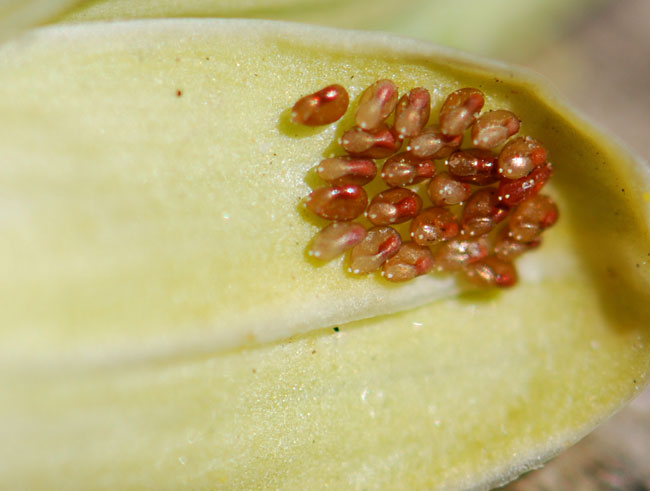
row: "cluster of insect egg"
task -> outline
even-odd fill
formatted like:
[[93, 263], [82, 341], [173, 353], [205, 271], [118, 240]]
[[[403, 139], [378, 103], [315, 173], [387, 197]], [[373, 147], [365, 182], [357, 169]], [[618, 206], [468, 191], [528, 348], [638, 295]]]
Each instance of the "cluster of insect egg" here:
[[[317, 173], [328, 185], [314, 190], [305, 200], [305, 206], [318, 216], [333, 222], [318, 233], [308, 248], [311, 256], [327, 262], [350, 250], [348, 271], [358, 275], [379, 271], [389, 281], [406, 281], [430, 272], [462, 272], [468, 280], [478, 285], [506, 287], [517, 283], [517, 274], [513, 259], [539, 245], [541, 233], [556, 222], [559, 213], [552, 199], [538, 193], [553, 173], [544, 146], [533, 138], [518, 136], [521, 121], [509, 110], [497, 110], [481, 113], [485, 100], [482, 92], [474, 88], [464, 88], [451, 93], [442, 104], [438, 123], [428, 125], [432, 100], [427, 88], [415, 88], [400, 98], [397, 86], [391, 80], [380, 80], [363, 91], [355, 117], [356, 125], [342, 134], [341, 145], [348, 155], [325, 159], [317, 166]], [[293, 107], [292, 119], [295, 123], [313, 126], [334, 123], [346, 113], [349, 102], [348, 92], [341, 85], [332, 85], [300, 99]], [[385, 159], [380, 176], [389, 188], [380, 192], [369, 201], [364, 186], [376, 178], [378, 160]], [[407, 186], [424, 185], [433, 206], [424, 208], [421, 196]], [[407, 241], [393, 226], [411, 221]], [[463, 136], [469, 129], [473, 148], [461, 149]], [[369, 229], [354, 220], [364, 215], [373, 226]], [[445, 171], [437, 172], [435, 160], [444, 160]], [[406, 151], [397, 154], [406, 141]], [[392, 126], [387, 123], [394, 113]]]

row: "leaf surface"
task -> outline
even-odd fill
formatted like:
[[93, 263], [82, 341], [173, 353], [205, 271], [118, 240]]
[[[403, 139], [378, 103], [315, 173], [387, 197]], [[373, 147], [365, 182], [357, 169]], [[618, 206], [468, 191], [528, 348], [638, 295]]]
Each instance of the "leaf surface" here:
[[[12, 402], [0, 410], [10, 454], [2, 456], [4, 482], [48, 486], [91, 481], [99, 487], [155, 486], [295, 487], [309, 483], [355, 488], [407, 486], [453, 487], [495, 483], [514, 476], [578, 438], [640, 389], [648, 371], [649, 306], [648, 168], [574, 114], [530, 75], [416, 42], [386, 36], [255, 21], [177, 20], [67, 26], [35, 31], [1, 47], [0, 100], [0, 206], [4, 231], [0, 249], [2, 400]], [[330, 83], [343, 83], [354, 98], [378, 78], [391, 78], [403, 89], [424, 85], [434, 91], [434, 115], [447, 92], [472, 85], [487, 93], [487, 108], [511, 109], [523, 119], [522, 132], [544, 141], [557, 171], [550, 193], [560, 202], [561, 220], [547, 235], [543, 247], [521, 262], [523, 283], [508, 293], [462, 293], [452, 279], [432, 277], [404, 286], [346, 276], [338, 262], [319, 267], [305, 258], [305, 246], [322, 223], [302, 213], [298, 203], [311, 190], [304, 176], [324, 156], [349, 120], [320, 130], [304, 130], [287, 123], [287, 110], [299, 97]]]

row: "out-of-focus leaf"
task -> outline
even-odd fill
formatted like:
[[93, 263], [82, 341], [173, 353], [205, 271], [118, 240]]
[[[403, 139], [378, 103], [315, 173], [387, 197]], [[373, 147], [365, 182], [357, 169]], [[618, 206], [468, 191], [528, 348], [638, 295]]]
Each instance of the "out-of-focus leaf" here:
[[60, 19], [78, 21], [162, 17], [234, 17], [285, 20], [348, 28], [379, 30], [421, 39], [481, 54], [511, 59], [521, 59], [558, 36], [592, 11], [604, 4], [607, 0], [532, 0], [526, 1], [498, 0], [407, 0], [399, 2], [388, 0], [327, 1], [323, 0], [191, 0], [180, 2], [173, 0], [97, 0], [85, 3]]

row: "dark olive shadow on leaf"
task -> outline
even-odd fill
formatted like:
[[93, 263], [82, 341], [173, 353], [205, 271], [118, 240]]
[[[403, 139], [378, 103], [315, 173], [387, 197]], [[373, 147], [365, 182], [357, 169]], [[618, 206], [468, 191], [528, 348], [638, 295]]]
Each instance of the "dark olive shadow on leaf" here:
[[296, 209], [300, 215], [302, 219], [308, 223], [321, 229], [328, 225], [331, 222], [320, 217], [309, 210], [305, 205], [305, 201], [301, 199], [301, 202], [297, 205]]
[[[575, 255], [580, 262], [582, 271], [587, 272], [598, 295], [599, 306], [610, 328], [622, 334], [637, 331], [646, 337], [650, 335], [650, 270], [640, 267], [644, 260], [649, 258], [647, 223], [640, 210], [642, 201], [639, 190], [625, 189], [625, 185], [634, 187], [635, 176], [625, 174], [620, 166], [610, 163], [627, 158], [615, 149], [581, 143], [582, 136], [560, 117], [551, 130], [556, 133], [556, 138], [548, 144], [550, 155], [562, 155], [562, 148], [576, 148], [575, 152], [561, 161], [556, 161], [553, 187], [565, 196], [569, 204], [560, 210], [560, 219], [569, 221]], [[583, 165], [573, 165], [581, 161], [593, 162], [589, 175], [585, 175]], [[558, 150], [552, 148], [557, 144]]]
[[311, 189], [315, 189], [319, 187], [327, 186], [328, 184], [320, 178], [317, 172], [318, 165], [316, 165], [310, 169], [305, 176], [304, 181]]
[[477, 288], [474, 286], [459, 278], [458, 281], [462, 289], [469, 288], [469, 290], [464, 290], [459, 294], [457, 295], [456, 299], [460, 304], [471, 305], [482, 303], [491, 303], [500, 297], [505, 292], [497, 287], [491, 288]]
[[[630, 205], [619, 198], [614, 190], [598, 189], [598, 199], [592, 199], [591, 206], [577, 206], [564, 211], [564, 217], [571, 221], [575, 247], [584, 270], [588, 272], [598, 293], [599, 305], [611, 328], [622, 333], [634, 331], [645, 331], [646, 335], [650, 334], [650, 293], [647, 288], [648, 282], [648, 270], [644, 273], [639, 266], [643, 260], [643, 238], [637, 237], [638, 225], [633, 224], [634, 211]], [[585, 195], [584, 200], [591, 199]], [[612, 229], [612, 223], [616, 224]]]
[[286, 136], [298, 139], [314, 136], [326, 130], [329, 125], [317, 126], [309, 126], [293, 123], [291, 120], [291, 116], [292, 108], [288, 108], [281, 113], [278, 121], [277, 128], [279, 132]]

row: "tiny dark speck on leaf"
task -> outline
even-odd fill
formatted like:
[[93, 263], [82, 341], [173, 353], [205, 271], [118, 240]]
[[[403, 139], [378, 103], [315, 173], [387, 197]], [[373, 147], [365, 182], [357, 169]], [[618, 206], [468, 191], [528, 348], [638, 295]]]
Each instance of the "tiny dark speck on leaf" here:
[[636, 379], [633, 379], [633, 383], [636, 384], [637, 383]]
[[340, 330], [338, 326], [337, 326], [332, 329], [336, 332], [340, 332], [338, 331]]
[[312, 350], [312, 354], [316, 354], [316, 350]]
[[252, 370], [252, 373], [256, 374], [254, 373], [256, 373], [256, 369], [254, 367]]
[[177, 90], [176, 92], [176, 96], [179, 97], [180, 97], [184, 94], [183, 93], [181, 90]]
[[623, 188], [621, 188], [621, 192], [624, 193], [625, 193], [625, 189]]

